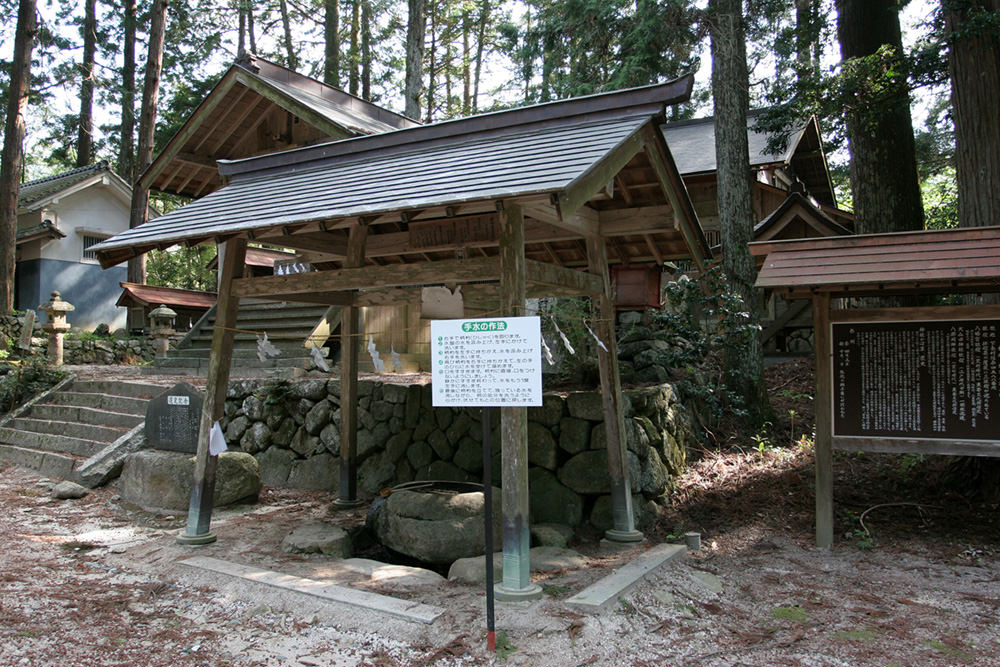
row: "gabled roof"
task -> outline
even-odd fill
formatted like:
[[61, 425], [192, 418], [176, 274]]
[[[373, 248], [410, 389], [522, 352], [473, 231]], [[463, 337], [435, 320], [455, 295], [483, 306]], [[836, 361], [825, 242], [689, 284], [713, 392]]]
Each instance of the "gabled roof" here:
[[786, 198], [781, 205], [754, 227], [753, 237], [755, 241], [792, 238], [782, 232], [786, 231], [793, 222], [801, 222], [803, 228], [797, 231], [806, 232], [800, 237], [804, 238], [820, 236], [844, 236], [852, 234], [850, 230], [839, 224], [802, 194], [792, 191]]
[[64, 197], [99, 182], [114, 188], [127, 200], [131, 198], [131, 190], [127, 183], [111, 170], [106, 160], [77, 168], [47, 177], [26, 182], [20, 186], [18, 198], [18, 212], [39, 210], [58, 198]]
[[[220, 164], [220, 170], [230, 181], [227, 186], [150, 223], [125, 232], [94, 247], [106, 267], [152, 248], [240, 236], [274, 245], [343, 255], [343, 228], [359, 222], [368, 226], [369, 249], [390, 238], [395, 257], [411, 254], [427, 260], [429, 251], [398, 238], [422, 216], [437, 220], [453, 216], [464, 204], [474, 205], [461, 213], [495, 213], [495, 201], [530, 198], [535, 205], [525, 214], [554, 229], [597, 229], [598, 211], [591, 209], [589, 221], [570, 221], [580, 207], [603, 192], [602, 206], [626, 210], [608, 211], [609, 223], [622, 236], [622, 261], [640, 260], [623, 245], [633, 242], [647, 259], [688, 257], [692, 252], [710, 255], [695, 214], [656, 126], [667, 104], [686, 99], [693, 81], [689, 77], [663, 84], [492, 113]], [[638, 217], [636, 200], [642, 193], [623, 193], [609, 181], [629, 165], [670, 181], [650, 203], [661, 207]], [[582, 238], [580, 233], [563, 232], [545, 237], [557, 241]], [[664, 203], [669, 199], [681, 208], [665, 219]], [[558, 248], [539, 249], [559, 261]]]
[[268, 149], [259, 145], [268, 115], [280, 109], [288, 113], [283, 124], [285, 145], [271, 150], [289, 147], [287, 143], [313, 143], [359, 135], [379, 133], [416, 125], [414, 121], [333, 87], [258, 57], [246, 54], [231, 66], [140, 178], [140, 183], [147, 188], [193, 197], [212, 191], [221, 185], [215, 163], [219, 159], [243, 158]]
[[169, 306], [178, 306], [188, 308], [202, 308], [207, 309], [214, 305], [217, 299], [216, 293], [140, 284], [127, 282], [120, 282], [123, 292], [115, 305], [125, 307], [136, 303], [143, 306], [156, 306], [161, 304]]
[[[760, 111], [751, 111], [747, 118], [748, 154], [751, 168], [758, 169], [775, 166], [794, 166], [797, 174], [805, 183], [811, 194], [824, 204], [834, 204], [832, 186], [827, 169], [817, 122], [814, 117], [787, 128], [789, 136], [784, 149], [776, 152], [768, 150], [767, 145], [772, 135], [754, 128]], [[681, 173], [684, 177], [712, 174], [716, 172], [715, 134], [714, 117], [667, 123], [660, 128]]]
[[832, 237], [828, 238], [750, 243], [752, 255], [766, 257], [756, 282], [756, 287], [776, 289], [791, 298], [807, 298], [816, 293], [825, 293], [833, 297], [876, 296], [936, 291], [946, 293], [975, 291], [1000, 292], [1000, 227], [973, 228]]

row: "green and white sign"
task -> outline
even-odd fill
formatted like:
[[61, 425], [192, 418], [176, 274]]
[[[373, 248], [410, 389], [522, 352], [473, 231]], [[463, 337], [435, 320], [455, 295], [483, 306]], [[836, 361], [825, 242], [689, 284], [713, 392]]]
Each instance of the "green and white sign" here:
[[434, 407], [465, 406], [485, 407], [502, 406], [541, 406], [542, 402], [540, 317], [534, 316], [465, 320], [435, 320], [431, 322], [432, 370], [433, 403]]

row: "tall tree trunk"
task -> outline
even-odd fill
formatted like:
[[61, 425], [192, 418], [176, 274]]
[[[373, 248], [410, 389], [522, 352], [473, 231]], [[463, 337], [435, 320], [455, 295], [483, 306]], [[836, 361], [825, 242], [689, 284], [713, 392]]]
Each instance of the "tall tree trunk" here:
[[490, 20], [490, 9], [489, 0], [481, 0], [481, 7], [479, 21], [477, 40], [477, 49], [475, 63], [475, 70], [471, 109], [474, 112], [478, 109], [478, 99], [485, 45], [487, 27]]
[[287, 0], [279, 0], [279, 8], [283, 29], [288, 69], [296, 70], [298, 66], [298, 60], [295, 53], [292, 36]]
[[[917, 170], [908, 92], [905, 75], [901, 74], [887, 87], [887, 91], [878, 100], [861, 99], [847, 111], [846, 122], [851, 160], [850, 169], [856, 226], [858, 233], [881, 233], [923, 229], [924, 219]], [[873, 55], [886, 44], [897, 54], [902, 54], [901, 34], [898, 13], [899, 0], [837, 0], [838, 18], [838, 35], [843, 61]], [[900, 59], [894, 66], [898, 68], [903, 65]]]
[[1000, 114], [997, 109], [997, 93], [1000, 89], [1000, 30], [996, 24], [981, 20], [990, 12], [1000, 16], [1000, 0], [944, 0], [945, 16], [950, 43], [949, 64], [952, 92], [953, 116], [955, 127], [959, 225], [969, 227], [1000, 224]]
[[10, 314], [14, 306], [14, 281], [16, 258], [17, 207], [23, 158], [23, 144], [25, 133], [25, 121], [24, 114], [27, 104], [30, 80], [31, 55], [37, 30], [35, 0], [20, 0], [18, 11], [14, 48], [9, 79], [3, 149], [0, 158], [0, 231], [0, 275], [3, 281], [3, 287], [0, 291], [0, 314]]
[[425, 122], [429, 123], [433, 121], [434, 104], [436, 81], [435, 77], [437, 64], [436, 59], [437, 35], [437, 0], [431, 0], [428, 8], [429, 30], [430, 33], [428, 47], [428, 83], [425, 96], [426, 100], [426, 105]]
[[426, 29], [425, 0], [408, 0], [408, 17], [406, 47], [406, 73], [404, 90], [405, 104], [405, 115], [410, 118], [416, 120], [420, 118], [420, 98], [423, 79], [423, 64], [425, 33]]
[[371, 62], [372, 58], [371, 49], [371, 0], [361, 0], [361, 97], [367, 100], [371, 100]]
[[82, 28], [83, 38], [83, 56], [80, 70], [81, 76], [79, 125], [78, 129], [76, 166], [81, 167], [91, 164], [93, 149], [93, 125], [94, 71], [96, 48], [96, 32], [97, 28], [96, 13], [96, 0], [85, 0], [85, 16]]
[[462, 115], [469, 115], [471, 108], [471, 46], [470, 42], [471, 22], [471, 17], [468, 5], [463, 5], [462, 12], [462, 38], [463, 42], [462, 61], [462, 73], [463, 87], [462, 110]]
[[122, 88], [119, 155], [118, 160], [118, 174], [131, 185], [135, 179], [135, 94], [136, 90], [135, 81], [136, 64], [135, 57], [137, 20], [136, 15], [136, 0], [123, 0], [124, 26], [123, 65], [121, 72]]
[[[148, 167], [152, 160], [154, 136], [159, 88], [161, 75], [165, 25], [168, 8], [167, 0], [154, 0], [152, 10], [140, 116], [136, 172], [137, 179]], [[135, 228], [147, 220], [148, 192], [137, 184], [133, 186], [130, 217], [130, 228]], [[145, 283], [145, 255], [128, 260], [128, 282]], [[135, 322], [129, 322], [130, 329], [140, 325]]]
[[324, 71], [323, 80], [327, 85], [340, 87], [340, 40], [339, 36], [340, 24], [340, 0], [324, 0], [325, 15], [324, 24]]
[[246, 47], [246, 8], [243, 0], [237, 0], [238, 24], [238, 42], [237, 55], [238, 57], [244, 55]]
[[800, 82], [810, 80], [814, 81], [818, 79], [820, 71], [820, 28], [818, 0], [795, 0], [796, 25], [795, 36], [796, 47], [797, 77]]
[[349, 38], [348, 67], [348, 81], [350, 94], [358, 96], [360, 79], [359, 72], [360, 57], [359, 52], [360, 20], [360, 4], [361, 0], [351, 0], [352, 8], [352, 14]]
[[[723, 267], [728, 290], [741, 298], [747, 313], [750, 327], [758, 327], [760, 319], [759, 295], [754, 287], [756, 268], [748, 248], [755, 222], [752, 204], [747, 125], [749, 105], [749, 84], [746, 60], [745, 28], [741, 0], [710, 0], [708, 7], [711, 30], [712, 84], [716, 146], [718, 204], [723, 252]], [[763, 381], [762, 349], [759, 336], [755, 331], [749, 336], [735, 331], [725, 348], [726, 379], [728, 388], [744, 398], [752, 421], [762, 422], [768, 410]]]
[[257, 48], [255, 36], [253, 5], [253, 1], [246, 1], [247, 36], [251, 53], [257, 54]]

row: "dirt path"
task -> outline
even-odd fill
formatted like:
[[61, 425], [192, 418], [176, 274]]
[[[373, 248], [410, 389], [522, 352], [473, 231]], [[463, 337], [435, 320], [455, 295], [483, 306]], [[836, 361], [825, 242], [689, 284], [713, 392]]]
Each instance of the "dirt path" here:
[[[619, 563], [582, 544], [577, 548], [591, 559], [589, 568], [538, 575], [547, 595], [541, 602], [498, 608], [497, 626], [503, 633], [500, 656], [488, 656], [484, 650], [481, 594], [475, 587], [456, 584], [391, 593], [447, 608], [446, 614], [430, 626], [405, 622], [196, 573], [176, 562], [193, 554], [173, 542], [180, 518], [158, 517], [122, 506], [113, 488], [99, 489], [81, 500], [50, 500], [38, 475], [9, 466], [0, 477], [0, 665], [463, 665], [500, 663], [518, 665], [1000, 665], [1000, 575], [996, 541], [971, 546], [951, 539], [883, 542], [865, 549], [844, 538], [832, 554], [812, 549], [800, 515], [779, 506], [753, 506], [730, 528], [720, 526], [705, 533], [703, 552], [657, 571], [619, 607], [600, 616], [580, 616], [561, 601]], [[213, 526], [221, 539], [196, 553], [312, 577], [335, 564], [320, 558], [283, 554], [278, 546], [283, 536], [300, 521], [331, 517], [327, 495], [266, 489], [258, 506], [217, 513]], [[741, 469], [748, 501], [761, 480], [807, 479], [809, 452], [759, 457], [756, 467], [722, 456], [697, 463], [686, 483], [706, 485], [711, 476], [732, 481], [725, 465]], [[791, 483], [785, 492], [795, 508], [808, 503], [801, 487]], [[720, 489], [704, 488], [698, 497], [702, 503]], [[683, 509], [695, 519], [707, 505]], [[682, 500], [690, 490], [683, 486], [676, 495]], [[388, 592], [368, 583], [366, 589]]]

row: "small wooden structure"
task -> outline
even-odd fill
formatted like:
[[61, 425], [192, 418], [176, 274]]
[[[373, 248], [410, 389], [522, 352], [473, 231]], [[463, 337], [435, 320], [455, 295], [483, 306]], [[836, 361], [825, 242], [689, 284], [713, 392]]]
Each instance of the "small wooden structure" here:
[[1000, 305], [875, 308], [849, 308], [846, 301], [852, 298], [1000, 292], [1000, 227], [975, 228], [753, 243], [750, 252], [765, 258], [756, 286], [772, 290], [788, 299], [807, 299], [812, 301], [816, 352], [816, 540], [819, 547], [830, 548], [833, 543], [833, 450], [989, 456], [1000, 457]]
[[[606, 347], [599, 354], [614, 522], [608, 539], [633, 542], [643, 536], [635, 530], [627, 467], [608, 263], [690, 259], [701, 269], [711, 253], [659, 128], [666, 106], [688, 99], [693, 81], [690, 76], [663, 84], [482, 115], [219, 164], [227, 185], [197, 201], [103, 243], [95, 249], [103, 265], [111, 266], [139, 253], [180, 243], [226, 243], [186, 542], [208, 541], [216, 458], [208, 455], [209, 431], [222, 416], [229, 371], [235, 313], [241, 298], [288, 300], [341, 306], [341, 505], [356, 506], [357, 368], [360, 306], [420, 303], [423, 285], [461, 285], [467, 309], [483, 309], [500, 316], [523, 315], [527, 296], [591, 296], [598, 308], [594, 328]], [[501, 443], [503, 467], [504, 567], [502, 589], [511, 595], [533, 591], [529, 581], [527, 408], [501, 409]], [[300, 250], [316, 272], [241, 278], [248, 240]]]
[[175, 328], [184, 331], [191, 328], [192, 323], [196, 322], [216, 303], [216, 293], [124, 282], [120, 282], [122, 293], [117, 302], [117, 306], [132, 309], [141, 309], [144, 326], [149, 323], [149, 312], [161, 305], [169, 306], [176, 313]]

